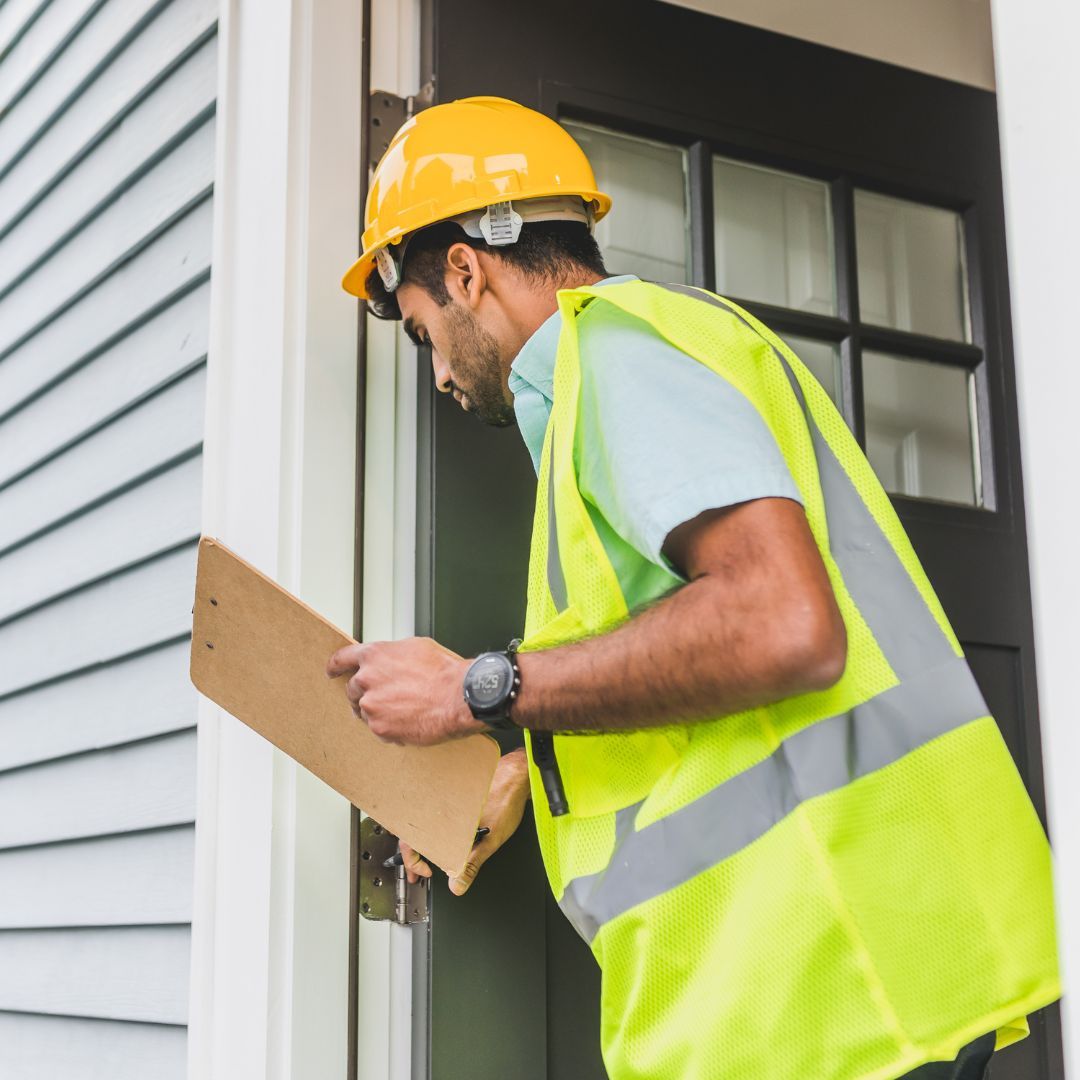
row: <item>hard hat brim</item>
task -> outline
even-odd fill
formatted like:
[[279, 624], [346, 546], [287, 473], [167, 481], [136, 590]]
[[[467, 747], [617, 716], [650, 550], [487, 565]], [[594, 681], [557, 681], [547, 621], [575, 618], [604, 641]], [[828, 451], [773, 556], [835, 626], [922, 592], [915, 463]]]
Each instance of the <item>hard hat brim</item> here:
[[[378, 250], [386, 244], [380, 244], [365, 250], [357, 260], [350, 266], [341, 280], [341, 287], [348, 293], [362, 300], [366, 300], [370, 298], [366, 288], [367, 279], [375, 268], [375, 257]], [[607, 194], [597, 191], [574, 192], [570, 193], [562, 188], [549, 191], [529, 192], [527, 199], [560, 196], [571, 194], [578, 195], [587, 202], [592, 202], [596, 207], [594, 221], [602, 218], [611, 208], [612, 200]], [[455, 212], [421, 227], [425, 228], [455, 216], [459, 213], [480, 209], [489, 204], [486, 199], [461, 205], [454, 208]]]

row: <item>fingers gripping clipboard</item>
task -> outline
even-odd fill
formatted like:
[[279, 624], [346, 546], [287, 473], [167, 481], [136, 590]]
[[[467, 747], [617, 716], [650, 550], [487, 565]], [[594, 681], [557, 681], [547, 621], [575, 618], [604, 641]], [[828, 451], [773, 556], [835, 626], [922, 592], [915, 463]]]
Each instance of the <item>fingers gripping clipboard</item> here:
[[402, 747], [380, 741], [353, 713], [345, 694], [346, 678], [328, 679], [324, 668], [331, 654], [354, 640], [214, 539], [203, 537], [199, 549], [191, 659], [191, 679], [199, 691], [260, 734], [449, 874], [458, 872], [467, 860], [500, 751], [497, 742], [483, 734], [429, 747]]

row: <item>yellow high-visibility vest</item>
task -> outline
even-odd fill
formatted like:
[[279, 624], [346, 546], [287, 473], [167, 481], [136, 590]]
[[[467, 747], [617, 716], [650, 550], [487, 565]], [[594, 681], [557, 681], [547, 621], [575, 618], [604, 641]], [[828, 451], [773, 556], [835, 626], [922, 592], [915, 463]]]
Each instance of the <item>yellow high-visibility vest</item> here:
[[615, 733], [554, 736], [554, 746], [571, 813], [552, 818], [535, 763], [530, 768], [539, 841], [553, 893], [602, 966], [602, 1052], [611, 1080], [887, 1080], [933, 1060], [950, 1060], [971, 1040], [997, 1029], [999, 1048], [1027, 1033], [1025, 1016], [1059, 997], [1049, 849], [1041, 825], [938, 600], [887, 497], [844, 421], [821, 386], [781, 339], [736, 305], [701, 290], [633, 281], [558, 293], [562, 324], [554, 380], [554, 401], [541, 459], [531, 556], [525, 650], [542, 649], [610, 629], [629, 617], [620, 585], [580, 494], [574, 456], [580, 377], [576, 316], [588, 303], [611, 304], [647, 323], [665, 339], [734, 385], [757, 408], [785, 455], [846, 625], [848, 650], [845, 673], [832, 688], [700, 723]]

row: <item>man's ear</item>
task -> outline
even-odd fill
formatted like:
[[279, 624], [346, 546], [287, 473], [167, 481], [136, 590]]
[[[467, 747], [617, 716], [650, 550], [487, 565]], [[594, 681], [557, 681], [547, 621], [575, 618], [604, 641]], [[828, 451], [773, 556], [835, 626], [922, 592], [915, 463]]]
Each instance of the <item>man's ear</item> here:
[[478, 307], [484, 291], [487, 287], [487, 280], [477, 253], [470, 245], [461, 242], [451, 245], [447, 252], [447, 287], [452, 297], [467, 307], [474, 309]]

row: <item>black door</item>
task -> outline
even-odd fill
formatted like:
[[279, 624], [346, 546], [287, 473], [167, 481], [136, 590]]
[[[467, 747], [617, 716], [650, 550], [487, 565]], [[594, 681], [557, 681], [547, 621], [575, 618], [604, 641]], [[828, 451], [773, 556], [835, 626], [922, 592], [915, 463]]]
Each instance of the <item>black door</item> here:
[[[529, 5], [482, 0], [442, 0], [429, 9], [425, 39], [438, 102], [481, 93], [510, 97], [570, 124], [616, 204], [598, 234], [612, 271], [708, 286], [741, 302], [789, 340], [834, 396], [889, 491], [955, 627], [1039, 811], [1044, 810], [1010, 330], [996, 110], [993, 94], [648, 0], [557, 0]], [[512, 844], [488, 865], [464, 901], [436, 886], [422, 982], [428, 990], [422, 1022], [433, 1080], [588, 1080], [605, 1076], [598, 1053], [598, 974], [594, 963], [548, 895], [529, 821]], [[422, 354], [418, 627], [466, 655], [501, 645], [521, 630], [535, 478], [517, 432], [484, 429], [432, 389], [427, 358]], [[1033, 1019], [1033, 1037], [995, 1059], [994, 1080], [1063, 1076], [1056, 1011]]]

